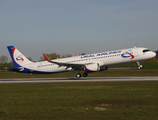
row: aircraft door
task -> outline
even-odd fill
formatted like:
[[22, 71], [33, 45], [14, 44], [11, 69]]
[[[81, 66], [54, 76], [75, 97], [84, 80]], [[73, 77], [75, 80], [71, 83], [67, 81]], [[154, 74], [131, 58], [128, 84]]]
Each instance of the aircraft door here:
[[33, 72], [34, 70], [34, 64], [32, 63], [30, 67], [30, 72]]
[[135, 47], [133, 53], [135, 57], [138, 57], [139, 55], [138, 49], [136, 48]]

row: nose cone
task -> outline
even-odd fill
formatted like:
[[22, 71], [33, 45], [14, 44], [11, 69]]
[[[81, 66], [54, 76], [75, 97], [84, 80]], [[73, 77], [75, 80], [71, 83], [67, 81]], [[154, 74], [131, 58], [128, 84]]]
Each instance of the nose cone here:
[[155, 57], [156, 55], [155, 51], [154, 53], [153, 51], [152, 56]]
[[145, 56], [143, 56], [147, 59], [150, 59], [155, 57], [156, 55], [156, 53], [152, 51], [148, 51], [150, 52], [144, 53]]
[[149, 56], [151, 57], [149, 58], [154, 58], [156, 55], [156, 53], [152, 51], [151, 51]]

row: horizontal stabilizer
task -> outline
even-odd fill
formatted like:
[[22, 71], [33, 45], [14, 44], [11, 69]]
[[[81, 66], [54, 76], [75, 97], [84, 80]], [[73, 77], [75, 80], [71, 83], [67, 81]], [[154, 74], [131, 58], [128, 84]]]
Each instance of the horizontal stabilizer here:
[[11, 71], [20, 71], [24, 69], [23, 67], [12, 67], [7, 70]]

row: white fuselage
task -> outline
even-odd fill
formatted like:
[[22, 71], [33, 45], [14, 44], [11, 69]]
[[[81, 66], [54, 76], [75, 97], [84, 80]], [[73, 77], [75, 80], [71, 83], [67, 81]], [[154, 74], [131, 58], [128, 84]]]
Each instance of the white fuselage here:
[[[61, 63], [74, 64], [84, 64], [89, 63], [93, 64], [97, 63], [101, 66], [106, 66], [118, 64], [133, 62], [138, 61], [146, 60], [154, 57], [155, 55], [155, 53], [151, 51], [145, 52], [142, 51], [148, 48], [128, 48], [130, 49], [125, 49], [112, 51], [99, 53], [85, 55], [81, 56], [77, 56], [73, 57], [65, 58], [60, 59], [52, 60], [53, 61]], [[32, 72], [54, 73], [61, 72], [74, 70], [70, 67], [64, 66], [53, 63], [51, 63], [47, 61], [43, 61], [41, 62], [34, 62], [30, 64], [29, 62], [28, 64], [24, 64], [21, 66], [28, 69]], [[130, 54], [129, 54], [126, 52], [130, 50]]]
[[88, 76], [88, 72], [92, 72], [103, 71], [108, 70], [108, 66], [111, 65], [126, 63], [133, 62], [137, 61], [139, 70], [141, 67], [141, 66], [138, 61], [146, 60], [152, 58], [156, 56], [156, 54], [148, 49], [146, 48], [135, 48], [137, 47], [126, 49], [118, 50], [105, 52], [92, 54], [85, 55], [59, 59], [51, 60], [49, 60], [49, 58], [43, 54], [45, 58], [48, 61], [36, 62], [32, 62], [27, 59], [24, 55], [13, 46], [7, 46], [14, 65], [15, 66], [10, 68], [7, 70], [12, 71], [28, 73], [40, 73], [38, 74], [45, 73], [55, 73], [69, 71], [78, 71], [78, 73], [75, 77], [79, 78], [81, 77], [80, 70], [84, 70], [83, 76], [86, 77]]

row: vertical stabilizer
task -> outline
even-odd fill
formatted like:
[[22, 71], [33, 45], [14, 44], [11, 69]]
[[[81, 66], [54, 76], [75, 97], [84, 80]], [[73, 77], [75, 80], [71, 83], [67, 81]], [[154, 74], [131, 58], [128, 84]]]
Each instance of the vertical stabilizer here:
[[28, 64], [31, 63], [33, 63], [27, 59], [24, 55], [13, 46], [7, 46], [9, 52], [12, 59], [13, 63], [15, 67], [23, 67], [23, 66]]

